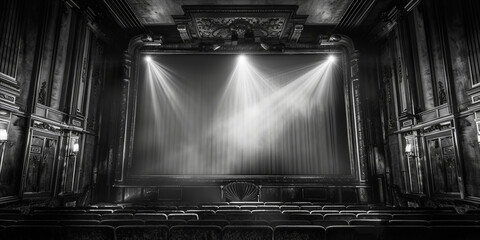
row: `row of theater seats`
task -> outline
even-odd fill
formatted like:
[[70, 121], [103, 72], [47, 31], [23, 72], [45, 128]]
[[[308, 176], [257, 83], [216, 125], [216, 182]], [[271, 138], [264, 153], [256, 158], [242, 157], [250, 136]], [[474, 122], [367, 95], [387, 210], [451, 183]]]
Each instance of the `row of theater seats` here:
[[206, 214], [194, 213], [174, 213], [170, 214], [156, 213], [118, 214], [92, 214], [88, 213], [82, 214], [56, 213], [26, 214], [0, 214], [0, 220], [30, 220], [34, 219], [39, 220], [99, 220], [126, 219], [155, 220], [196, 220], [200, 219], [205, 220], [219, 220], [221, 219], [232, 220], [307, 220], [311, 221], [318, 220], [350, 220], [354, 219], [391, 220], [480, 220], [480, 215], [476, 214], [387, 214], [326, 214], [292, 213], [293, 214], [262, 212], [264, 213], [232, 213], [224, 214], [210, 213]]
[[480, 226], [480, 221], [472, 220], [432, 220], [428, 221], [424, 220], [392, 220], [370, 219], [334, 220], [315, 220], [311, 221], [307, 220], [273, 220], [269, 221], [265, 220], [184, 220], [152, 220], [130, 219], [114, 219], [110, 220], [26, 220], [0, 220], [0, 226], [27, 225], [58, 225], [62, 226], [73, 225], [89, 225], [87, 226], [104, 225], [116, 227], [127, 225], [165, 225], [170, 227], [178, 225], [211, 225], [223, 227], [230, 225], [263, 225], [275, 227], [281, 225], [305, 225], [324, 226], [322, 227], [349, 225], [356, 226], [360, 225], [377, 226], [412, 226], [416, 225], [421, 226]]
[[165, 226], [125, 226], [115, 227], [103, 226], [18, 226], [0, 227], [0, 240], [6, 239], [11, 240], [37, 239], [56, 240], [129, 240], [134, 239], [168, 240], [368, 240], [418, 240], [441, 240], [445, 239], [466, 240], [480, 239], [480, 226], [404, 226], [386, 226], [382, 227], [368, 226], [331, 226], [325, 228], [321, 226], [305, 226], [301, 225], [272, 227], [259, 225], [249, 226], [230, 225], [225, 227], [200, 225], [180, 225], [171, 227]]

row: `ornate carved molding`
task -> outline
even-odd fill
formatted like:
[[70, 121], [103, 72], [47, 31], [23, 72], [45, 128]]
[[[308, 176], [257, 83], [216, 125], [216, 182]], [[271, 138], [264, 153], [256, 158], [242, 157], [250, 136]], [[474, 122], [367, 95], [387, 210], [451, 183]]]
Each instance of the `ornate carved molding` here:
[[185, 43], [193, 41], [228, 41], [238, 37], [239, 41], [255, 42], [266, 41], [287, 41], [296, 42], [300, 36], [307, 16], [296, 16], [297, 6], [281, 5], [283, 6], [184, 6], [183, 9], [186, 15], [176, 16], [172, 16], [175, 22], [182, 38]]
[[32, 123], [32, 127], [35, 128], [45, 130], [53, 133], [57, 133], [58, 134], [62, 132], [62, 129], [60, 127], [54, 126], [44, 122], [37, 121], [33, 121]]

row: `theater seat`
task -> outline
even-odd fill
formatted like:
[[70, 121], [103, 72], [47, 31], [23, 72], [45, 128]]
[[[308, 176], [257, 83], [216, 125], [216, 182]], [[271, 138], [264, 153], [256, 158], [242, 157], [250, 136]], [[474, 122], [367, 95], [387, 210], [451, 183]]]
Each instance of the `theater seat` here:
[[198, 220], [199, 218], [197, 214], [193, 213], [171, 213], [173, 214], [168, 214], [168, 218], [167, 219], [172, 219], [187, 220], [185, 221], [192, 220]]
[[59, 224], [64, 226], [69, 225], [99, 225], [100, 223], [100, 221], [96, 220], [62, 220], [58, 222], [60, 223]]
[[7, 226], [14, 225], [18, 222], [15, 220], [1, 220], [0, 218], [0, 226]]
[[334, 214], [334, 213], [332, 214], [325, 214], [324, 216], [324, 220], [347, 220], [355, 219], [356, 217], [356, 215], [351, 213], [338, 214]]
[[179, 226], [174, 226], [170, 228], [169, 235], [169, 240], [207, 240], [205, 239], [212, 240], [221, 240], [222, 232], [222, 228], [218, 226], [206, 225], [177, 225]]
[[477, 221], [473, 220], [432, 220], [428, 223], [432, 226], [466, 226], [479, 225], [479, 223]]
[[377, 227], [369, 226], [331, 226], [326, 228], [326, 239], [329, 240], [373, 240], [377, 239], [379, 235]]
[[302, 205], [301, 208], [302, 209], [310, 211], [317, 210], [322, 210], [323, 206], [319, 205]]
[[203, 213], [205, 214], [201, 214], [200, 219], [206, 220], [210, 219], [214, 220], [212, 219], [223, 219], [223, 220], [227, 219], [225, 215], [226, 214], [212, 213], [214, 214], [208, 213]]
[[323, 220], [323, 215], [321, 214], [291, 214], [290, 216], [289, 214], [289, 219], [292, 220], [307, 220], [311, 221], [318, 220]]
[[349, 221], [350, 226], [351, 225], [375, 225], [373, 226], [382, 225], [388, 225], [389, 223], [389, 221], [388, 220], [378, 219], [353, 219]]
[[344, 205], [324, 205], [322, 209], [323, 210], [338, 210], [338, 211], [346, 209], [346, 206]]
[[100, 217], [102, 217], [102, 220], [119, 219], [133, 219], [133, 214], [129, 213], [114, 213], [112, 214], [104, 214]]
[[36, 239], [49, 240], [62, 240], [61, 231], [61, 226], [53, 226], [31, 225], [25, 225], [19, 226], [13, 225], [15, 226], [10, 226], [6, 228], [6, 239], [11, 240], [32, 240]]
[[325, 239], [325, 228], [318, 226], [311, 226], [297, 225], [289, 226], [281, 225], [274, 228], [274, 240], [321, 240]]
[[0, 240], [6, 240], [6, 236], [5, 231], [6, 227], [2, 225], [0, 225]]
[[223, 227], [229, 224], [229, 221], [225, 220], [220, 220], [222, 219], [215, 220], [216, 219], [212, 220], [190, 220], [186, 223], [189, 225], [213, 225]]
[[101, 221], [100, 225], [106, 225], [110, 226], [115, 227], [126, 225], [143, 225], [146, 223], [142, 220], [138, 219], [113, 219], [109, 220], [105, 220]]
[[269, 226], [246, 226], [230, 225], [223, 228], [223, 240], [272, 240], [273, 234], [273, 229]]
[[429, 224], [429, 222], [425, 220], [390, 220], [389, 223], [391, 225], [403, 226], [410, 225], [428, 226]]
[[[382, 228], [382, 238], [380, 239], [391, 240], [421, 240], [430, 239], [428, 233], [428, 227], [424, 226], [389, 226]], [[456, 240], [456, 238], [452, 238], [452, 240]], [[431, 240], [437, 240], [435, 238]]]
[[168, 219], [166, 214], [158, 213], [137, 213], [134, 215], [134, 219], [140, 219], [144, 220], [151, 219], [162, 220], [166, 220]]
[[0, 219], [5, 220], [21, 220], [25, 218], [27, 216], [22, 214], [16, 213], [0, 213]]
[[76, 225], [72, 226], [65, 226], [62, 233], [63, 239], [74, 240], [115, 240], [115, 235], [114, 228], [111, 226], [102, 225], [92, 226], [87, 226]]
[[178, 220], [180, 219], [174, 220], [160, 220], [149, 219], [145, 220], [145, 225], [166, 225], [170, 227], [172, 226], [181, 225], [185, 225], [188, 223], [184, 220]]
[[270, 225], [274, 227], [276, 226], [283, 225], [311, 225], [311, 222], [307, 220], [272, 220], [274, 221], [270, 221]]
[[430, 239], [439, 240], [476, 240], [480, 239], [480, 226], [430, 226]]
[[169, 229], [168, 226], [137, 226], [127, 225], [125, 226], [120, 226], [115, 229], [116, 240], [168, 240], [168, 233]]
[[312, 221], [312, 225], [317, 225], [325, 227], [332, 226], [345, 225], [349, 225], [348, 221], [344, 220], [315, 220], [317, 221]]
[[270, 225], [268, 221], [264, 220], [231, 220], [230, 223], [232, 225]]
[[360, 213], [358, 214], [357, 215], [357, 219], [379, 219], [390, 220], [392, 219], [392, 215], [391, 214], [381, 213]]

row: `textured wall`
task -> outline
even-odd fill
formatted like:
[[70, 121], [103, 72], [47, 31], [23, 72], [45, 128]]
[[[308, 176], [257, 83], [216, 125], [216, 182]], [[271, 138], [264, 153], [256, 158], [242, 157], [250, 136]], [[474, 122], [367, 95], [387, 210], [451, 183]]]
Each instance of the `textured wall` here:
[[[380, 103], [385, 105], [384, 124], [388, 127], [386, 134], [390, 135], [387, 142], [390, 164], [385, 167], [391, 167], [394, 183], [402, 187], [405, 192], [418, 192], [417, 186], [403, 186], [409, 175], [416, 176], [419, 172], [409, 172], [405, 154], [405, 137], [414, 135], [418, 137], [418, 146], [414, 146], [411, 159], [418, 159], [419, 166], [425, 166], [420, 172], [423, 176], [424, 194], [435, 197], [480, 197], [478, 172], [480, 171], [480, 155], [475, 114], [479, 107], [472, 103], [472, 97], [480, 91], [472, 84], [471, 67], [477, 68], [476, 62], [469, 61], [473, 53], [468, 49], [469, 43], [467, 28], [471, 31], [471, 27], [475, 25], [465, 13], [471, 7], [468, 2], [436, 1], [422, 1], [415, 9], [396, 19], [398, 24], [378, 48], [380, 52], [377, 57], [379, 61], [379, 82], [385, 93], [385, 101]], [[401, 65], [401, 54], [413, 56], [408, 61], [413, 61], [413, 65], [407, 67], [410, 85], [418, 88], [408, 94], [408, 98], [413, 100], [415, 116], [411, 125], [402, 125], [404, 117], [397, 112], [401, 105], [399, 96], [403, 93], [399, 85], [399, 72], [389, 70]], [[427, 166], [446, 166], [452, 162], [456, 165], [451, 169], [458, 169], [458, 182], [453, 178], [454, 187], [444, 187], [440, 181], [449, 177], [443, 177]], [[430, 139], [450, 137], [459, 139], [454, 144], [454, 148], [438, 146], [439, 152], [428, 152], [433, 150], [426, 147]], [[401, 26], [405, 31], [400, 31], [398, 37], [411, 45], [411, 49], [408, 44], [398, 45], [391, 45]], [[397, 119], [402, 124], [395, 126]], [[401, 174], [404, 165], [406, 174]]]

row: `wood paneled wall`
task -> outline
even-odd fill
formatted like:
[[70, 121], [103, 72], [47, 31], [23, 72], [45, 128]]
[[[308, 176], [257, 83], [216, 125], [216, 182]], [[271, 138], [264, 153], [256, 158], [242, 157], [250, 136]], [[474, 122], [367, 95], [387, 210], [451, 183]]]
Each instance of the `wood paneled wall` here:
[[403, 11], [394, 21], [395, 25], [386, 37], [380, 39], [372, 49], [375, 53], [377, 64], [371, 64], [370, 68], [378, 70], [376, 75], [379, 90], [380, 118], [383, 124], [383, 155], [387, 160], [384, 168], [389, 175], [389, 186], [392, 191], [397, 185], [403, 192], [420, 197], [479, 199], [480, 195], [480, 179], [474, 174], [480, 172], [479, 117], [480, 90], [478, 80], [480, 65], [479, 59], [480, 30], [479, 19], [475, 9], [479, 9], [479, 4], [475, 1], [461, 1], [457, 2], [425, 0], [409, 11]]
[[[0, 84], [0, 127], [8, 129], [8, 141], [2, 144], [2, 157], [0, 163], [0, 202], [5, 202], [20, 198], [37, 197], [49, 198], [62, 193], [78, 193], [93, 188], [92, 183], [96, 181], [93, 174], [96, 170], [98, 156], [108, 155], [108, 148], [105, 148], [106, 154], [96, 147], [100, 142], [102, 102], [108, 95], [104, 94], [106, 84], [112, 84], [111, 80], [115, 78], [115, 72], [106, 73], [107, 66], [113, 63], [111, 53], [119, 52], [113, 44], [105, 44], [110, 40], [95, 21], [94, 12], [85, 13], [86, 7], [71, 1], [53, 0], [42, 0], [30, 2], [8, 0], [0, 2], [0, 81], [7, 84]], [[73, 147], [78, 144], [79, 152], [73, 151]]]

